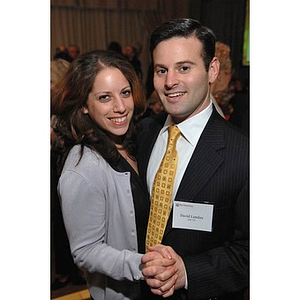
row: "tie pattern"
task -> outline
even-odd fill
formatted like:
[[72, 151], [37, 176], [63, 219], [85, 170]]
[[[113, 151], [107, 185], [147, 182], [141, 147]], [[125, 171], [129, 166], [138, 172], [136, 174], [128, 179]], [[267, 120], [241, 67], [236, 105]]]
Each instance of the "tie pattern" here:
[[176, 143], [180, 135], [180, 130], [175, 126], [170, 126], [168, 130], [169, 130], [169, 136], [168, 141], [167, 148], [161, 163], [157, 172], [155, 176], [152, 189], [151, 200], [150, 213], [148, 223], [146, 239], [146, 252], [148, 247], [157, 244], [161, 243], [167, 222], [170, 212], [170, 207], [172, 198], [173, 186], [177, 165], [178, 157], [176, 149]]

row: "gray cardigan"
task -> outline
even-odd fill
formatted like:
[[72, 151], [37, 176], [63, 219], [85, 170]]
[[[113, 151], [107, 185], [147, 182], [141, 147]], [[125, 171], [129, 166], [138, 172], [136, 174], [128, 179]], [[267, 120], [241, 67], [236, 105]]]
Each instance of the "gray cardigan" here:
[[136, 253], [138, 249], [134, 207], [130, 182], [130, 172], [117, 172], [97, 153], [85, 147], [83, 156], [78, 164], [80, 153], [80, 145], [72, 147], [65, 163], [58, 185], [58, 192], [60, 196], [64, 221], [70, 244], [72, 255], [76, 264], [84, 271], [90, 293], [95, 300], [106, 299], [137, 299], [139, 292], [139, 281], [142, 275], [141, 271], [142, 267], [141, 260], [142, 254]]

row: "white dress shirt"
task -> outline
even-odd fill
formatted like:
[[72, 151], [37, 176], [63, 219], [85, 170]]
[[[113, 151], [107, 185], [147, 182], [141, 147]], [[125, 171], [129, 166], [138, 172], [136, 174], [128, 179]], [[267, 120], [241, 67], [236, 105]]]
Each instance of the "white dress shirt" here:
[[[178, 161], [174, 184], [173, 186], [172, 203], [171, 207], [172, 207], [178, 188], [194, 150], [205, 127], [213, 111], [212, 101], [210, 98], [210, 103], [208, 107], [196, 115], [176, 125], [181, 130], [181, 135], [177, 141], [176, 148], [178, 155]], [[173, 123], [169, 114], [164, 125], [159, 134], [150, 157], [147, 172], [147, 184], [148, 190], [152, 195], [152, 189], [153, 181], [166, 150], [168, 139], [168, 127], [173, 124]], [[188, 289], [188, 283], [187, 274], [185, 270], [185, 289]]]
[[[176, 145], [176, 149], [178, 154], [178, 162], [173, 189], [172, 200], [172, 204], [180, 183], [184, 173], [192, 155], [200, 137], [211, 115], [213, 109], [211, 101], [209, 106], [202, 111], [196, 115], [176, 125], [181, 130], [181, 135], [178, 140]], [[168, 136], [168, 127], [173, 124], [169, 114], [164, 125], [159, 134], [155, 144], [152, 151], [149, 162], [147, 172], [147, 183], [148, 191], [152, 194], [152, 187], [154, 179], [165, 152], [167, 146]]]

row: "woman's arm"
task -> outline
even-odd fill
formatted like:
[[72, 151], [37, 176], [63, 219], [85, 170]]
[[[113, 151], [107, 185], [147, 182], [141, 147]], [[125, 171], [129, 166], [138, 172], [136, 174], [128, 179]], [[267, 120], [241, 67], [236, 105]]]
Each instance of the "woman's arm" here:
[[141, 254], [136, 253], [128, 250], [118, 250], [106, 244], [107, 222], [106, 217], [107, 201], [116, 201], [116, 199], [108, 199], [106, 183], [100, 181], [97, 187], [87, 180], [83, 175], [71, 170], [63, 173], [60, 179], [58, 188], [60, 196], [64, 221], [70, 243], [72, 255], [76, 264], [89, 272], [99, 272], [117, 280], [127, 279], [132, 281], [141, 279], [142, 273]]

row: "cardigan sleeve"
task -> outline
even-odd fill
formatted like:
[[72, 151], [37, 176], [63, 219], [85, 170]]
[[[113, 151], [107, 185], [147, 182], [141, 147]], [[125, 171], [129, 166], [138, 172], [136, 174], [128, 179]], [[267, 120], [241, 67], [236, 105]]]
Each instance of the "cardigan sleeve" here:
[[71, 251], [74, 261], [79, 267], [91, 273], [95, 272], [99, 272], [116, 280], [122, 280], [127, 279], [131, 281], [138, 280], [142, 277], [141, 271], [142, 267], [141, 260], [142, 255], [125, 249], [118, 250], [110, 246], [106, 243], [107, 225], [107, 216], [106, 212], [107, 206], [107, 187], [105, 187], [105, 182], [100, 182], [97, 187], [86, 179], [83, 175], [73, 170], [66, 170], [61, 176], [58, 187], [60, 196], [64, 221], [70, 243]]

